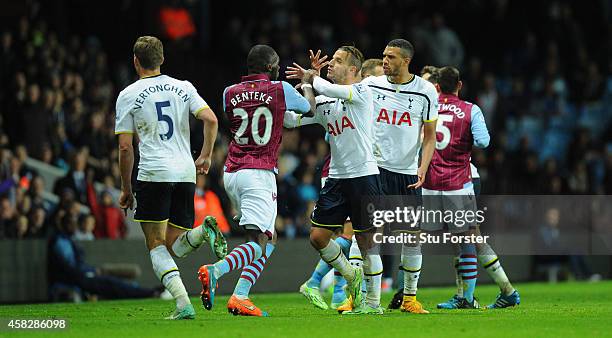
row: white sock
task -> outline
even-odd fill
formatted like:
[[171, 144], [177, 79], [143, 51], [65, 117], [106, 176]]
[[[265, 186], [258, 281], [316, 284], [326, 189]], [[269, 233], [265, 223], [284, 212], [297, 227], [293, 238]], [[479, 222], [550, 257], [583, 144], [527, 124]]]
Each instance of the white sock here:
[[348, 281], [352, 281], [355, 277], [355, 270], [351, 265], [346, 257], [342, 254], [341, 247], [334, 241], [330, 240], [327, 246], [319, 251], [321, 258], [326, 262], [331, 265]]
[[381, 286], [383, 267], [382, 261], [380, 255], [372, 253], [368, 253], [364, 259], [363, 264], [364, 277], [367, 291], [365, 299], [368, 304], [373, 307], [380, 307]]
[[508, 295], [512, 294], [515, 290], [508, 278], [504, 270], [499, 261], [499, 259], [493, 250], [489, 246], [488, 249], [483, 250], [484, 255], [478, 255], [478, 259], [482, 267], [486, 270], [489, 275], [495, 282], [498, 286], [503, 294]]
[[163, 244], [154, 248], [150, 251], [150, 255], [154, 271], [156, 275], [161, 281], [164, 286], [172, 295], [175, 298], [177, 309], [181, 309], [190, 303], [189, 297], [180, 277], [180, 274], [177, 266], [167, 249]]
[[176, 256], [181, 258], [187, 256], [191, 252], [197, 249], [201, 246], [205, 239], [205, 235], [206, 227], [203, 225], [200, 226], [188, 231], [186, 231], [179, 236], [172, 245], [172, 249]]
[[416, 296], [417, 291], [418, 281], [420, 276], [422, 261], [421, 246], [411, 247], [412, 246], [402, 245], [401, 264], [401, 268], [404, 272], [404, 294], [407, 295]]
[[[352, 266], [358, 268], [362, 268], [363, 258], [362, 256], [356, 240], [355, 236], [353, 236], [349, 254], [349, 261]], [[362, 294], [366, 294], [367, 290], [365, 281], [365, 277], [363, 282], [362, 285]]]

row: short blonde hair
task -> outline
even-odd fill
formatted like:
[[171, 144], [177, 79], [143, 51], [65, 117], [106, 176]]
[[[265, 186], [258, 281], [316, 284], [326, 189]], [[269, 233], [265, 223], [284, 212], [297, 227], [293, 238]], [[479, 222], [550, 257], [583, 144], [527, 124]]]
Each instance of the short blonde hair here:
[[139, 62], [141, 67], [145, 69], [156, 69], [162, 64], [163, 60], [163, 45], [161, 41], [157, 38], [153, 36], [140, 36], [136, 41], [133, 48], [133, 52]]
[[382, 67], [383, 63], [383, 60], [374, 58], [375, 59], [369, 59], [365, 61], [362, 65], [361, 74], [364, 79], [365, 77], [373, 74], [376, 67]]

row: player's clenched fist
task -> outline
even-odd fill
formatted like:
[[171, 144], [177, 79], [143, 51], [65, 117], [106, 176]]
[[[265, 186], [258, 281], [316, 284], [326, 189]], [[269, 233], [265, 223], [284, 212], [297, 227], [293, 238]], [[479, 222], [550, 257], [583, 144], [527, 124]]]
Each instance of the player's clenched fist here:
[[195, 163], [197, 174], [208, 174], [209, 169], [211, 165], [211, 157], [209, 156], [201, 156], [196, 159]]
[[131, 191], [126, 191], [122, 190], [119, 199], [119, 204], [120, 208], [125, 209], [133, 209], [134, 199], [133, 195]]

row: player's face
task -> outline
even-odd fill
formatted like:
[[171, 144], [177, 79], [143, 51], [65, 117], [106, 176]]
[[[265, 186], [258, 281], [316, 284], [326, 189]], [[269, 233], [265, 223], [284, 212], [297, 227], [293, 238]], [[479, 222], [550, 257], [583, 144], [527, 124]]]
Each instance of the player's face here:
[[343, 83], [346, 79], [348, 72], [349, 65], [348, 64], [348, 52], [340, 50], [337, 50], [334, 54], [329, 64], [328, 69], [327, 77], [335, 83]]
[[383, 53], [383, 70], [385, 75], [390, 76], [398, 76], [403, 68], [407, 68], [409, 59], [404, 57], [399, 47], [386, 47]]

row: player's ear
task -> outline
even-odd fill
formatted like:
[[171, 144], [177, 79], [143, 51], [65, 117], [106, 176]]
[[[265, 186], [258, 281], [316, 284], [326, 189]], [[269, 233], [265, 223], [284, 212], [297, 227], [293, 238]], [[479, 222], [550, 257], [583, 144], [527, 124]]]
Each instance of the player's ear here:
[[135, 54], [133, 57], [133, 63], [136, 69], [140, 68], [140, 66], [138, 58], [137, 58]]
[[160, 67], [164, 62], [165, 60], [162, 54], [161, 62], [160, 63]]
[[457, 90], [458, 92], [461, 91], [463, 85], [462, 81], [459, 81], [457, 86]]
[[434, 84], [434, 85], [438, 94], [442, 93], [441, 92], [440, 85], [438, 83]]

